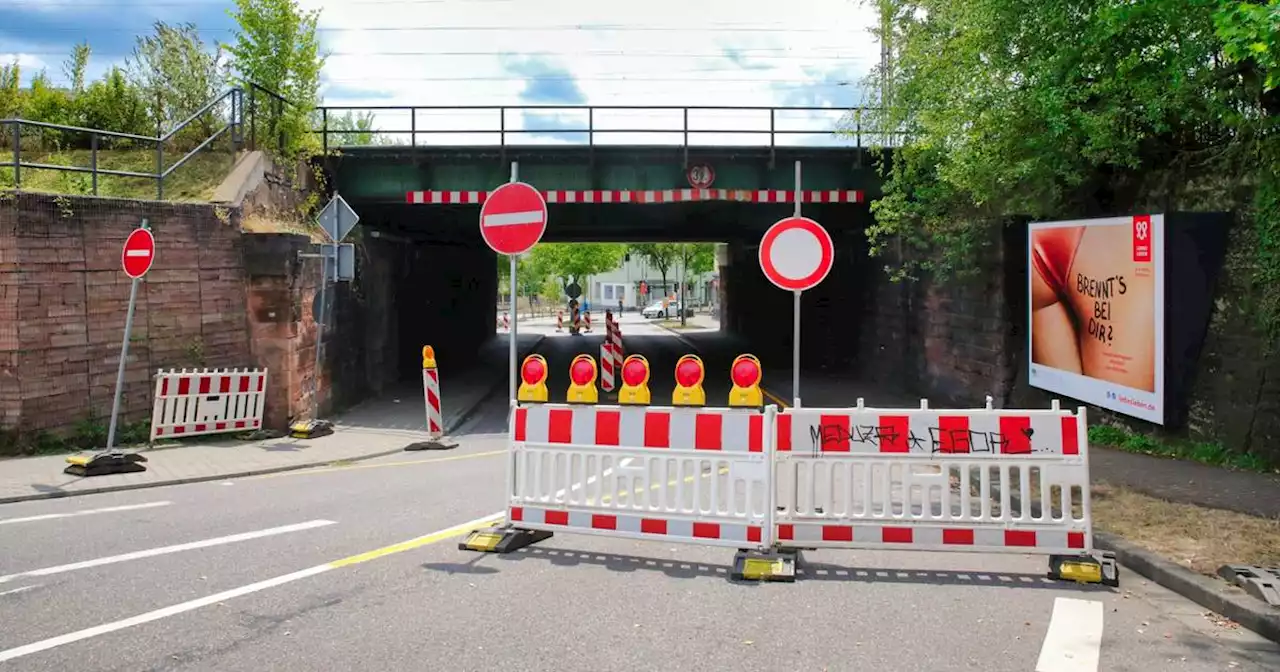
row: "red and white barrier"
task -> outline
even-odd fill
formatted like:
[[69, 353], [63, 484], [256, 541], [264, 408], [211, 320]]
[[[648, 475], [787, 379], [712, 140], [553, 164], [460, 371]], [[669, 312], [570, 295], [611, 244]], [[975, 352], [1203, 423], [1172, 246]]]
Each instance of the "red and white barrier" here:
[[615, 390], [616, 386], [615, 380], [617, 371], [621, 368], [616, 365], [612, 343], [607, 339], [602, 343], [599, 357], [600, 371], [600, 381], [601, 389], [606, 392], [611, 392]]
[[267, 379], [267, 369], [185, 370], [157, 370], [151, 429], [151, 441], [163, 437], [195, 436], [219, 433], [262, 429]]
[[625, 356], [620, 326], [616, 320], [614, 320], [607, 331], [606, 340], [611, 346], [610, 350], [613, 360], [613, 368], [615, 372], [620, 372]]
[[508, 480], [508, 520], [518, 528], [704, 544], [739, 548], [767, 548], [772, 542], [773, 509], [770, 468], [773, 409], [763, 413], [750, 409], [543, 405], [517, 407], [512, 415], [512, 466]]
[[558, 311], [556, 321], [556, 332], [563, 332], [563, 311]]
[[426, 416], [426, 428], [431, 439], [438, 439], [444, 436], [443, 416], [441, 406], [440, 384], [438, 368], [433, 366], [423, 368], [423, 381]]
[[510, 331], [510, 322], [509, 317], [507, 313], [503, 313], [500, 319], [498, 326], [505, 331]]
[[1085, 411], [1055, 410], [929, 410], [924, 403], [920, 409], [788, 409], [777, 416], [776, 457], [777, 538], [780, 546], [802, 548], [900, 549], [1058, 554], [1078, 554], [1092, 550], [1090, 500]]

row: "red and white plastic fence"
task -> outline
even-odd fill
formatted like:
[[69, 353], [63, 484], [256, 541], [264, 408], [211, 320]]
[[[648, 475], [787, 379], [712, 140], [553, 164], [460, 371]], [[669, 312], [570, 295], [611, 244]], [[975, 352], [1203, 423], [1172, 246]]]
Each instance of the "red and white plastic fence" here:
[[1092, 548], [1085, 409], [1076, 414], [1063, 410], [931, 410], [923, 406], [919, 409], [788, 409], [778, 415], [776, 445], [777, 539], [781, 546], [807, 548], [816, 547], [1065, 554], [1082, 553]]
[[440, 386], [438, 369], [434, 364], [434, 360], [430, 360], [431, 366], [423, 366], [423, 381], [426, 417], [426, 428], [430, 437], [437, 439], [444, 436], [444, 429], [441, 405]]
[[512, 416], [512, 465], [508, 478], [508, 520], [516, 527], [743, 548], [764, 548], [772, 543], [772, 494], [769, 475], [772, 411], [763, 413], [754, 409], [544, 405], [516, 407]]
[[788, 549], [820, 548], [998, 552], [1076, 556], [1093, 552], [1086, 409], [1014, 410], [977, 409], [933, 410], [923, 401], [919, 409], [839, 408], [764, 409], [516, 404], [512, 417], [508, 487], [509, 521], [514, 527], [731, 546]]
[[256, 430], [262, 428], [267, 378], [267, 369], [188, 370], [157, 370], [151, 429], [151, 438], [194, 436], [237, 431]]

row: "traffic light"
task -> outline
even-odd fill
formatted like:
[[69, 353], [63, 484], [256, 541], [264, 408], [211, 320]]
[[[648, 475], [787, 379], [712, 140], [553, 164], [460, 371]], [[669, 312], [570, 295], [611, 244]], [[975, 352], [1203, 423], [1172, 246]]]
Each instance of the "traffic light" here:
[[618, 404], [631, 404], [646, 405], [650, 403], [650, 391], [647, 384], [650, 378], [650, 367], [646, 358], [637, 354], [633, 354], [624, 361], [621, 372], [622, 383], [619, 392]]
[[702, 360], [695, 355], [688, 354], [681, 357], [678, 361], [675, 369], [676, 387], [673, 393], [672, 406], [705, 406], [705, 393], [702, 386], [705, 375], [705, 370]]
[[759, 386], [762, 379], [762, 369], [760, 361], [756, 356], [749, 354], [743, 354], [736, 357], [731, 366], [731, 378], [733, 385], [729, 395], [728, 406], [733, 407], [762, 407], [764, 403], [763, 393]]
[[593, 357], [588, 354], [579, 354], [573, 360], [570, 367], [570, 377], [571, 381], [567, 393], [567, 403], [598, 403], [598, 391], [595, 385], [598, 372], [598, 367]]
[[548, 373], [547, 362], [543, 356], [536, 354], [532, 354], [525, 358], [521, 370], [521, 384], [518, 390], [517, 399], [521, 402], [548, 402], [548, 390], [545, 383]]

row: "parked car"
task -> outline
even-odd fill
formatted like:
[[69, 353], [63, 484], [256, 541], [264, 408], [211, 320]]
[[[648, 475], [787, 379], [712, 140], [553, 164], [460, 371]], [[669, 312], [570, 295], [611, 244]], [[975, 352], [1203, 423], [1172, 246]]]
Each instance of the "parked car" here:
[[[650, 319], [655, 319], [667, 316], [675, 317], [679, 317], [683, 305], [673, 301], [669, 306], [664, 307], [664, 303], [660, 301], [652, 304], [644, 308], [641, 312], [643, 317]], [[684, 309], [686, 317], [692, 317], [694, 314], [692, 307]]]

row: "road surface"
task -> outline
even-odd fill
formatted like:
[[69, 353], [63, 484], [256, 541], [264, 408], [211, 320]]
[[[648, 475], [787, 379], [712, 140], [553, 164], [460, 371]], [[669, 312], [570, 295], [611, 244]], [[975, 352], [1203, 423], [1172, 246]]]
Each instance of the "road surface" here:
[[[456, 451], [404, 454], [356, 464], [261, 477], [0, 506], [0, 670], [498, 670], [967, 670], [990, 672], [1126, 670], [1280, 670], [1278, 647], [1245, 631], [1216, 625], [1197, 606], [1125, 572], [1121, 591], [1048, 582], [1043, 559], [1023, 556], [857, 552], [810, 552], [807, 576], [793, 584], [741, 584], [727, 580], [732, 550], [562, 534], [508, 557], [458, 551], [457, 528], [501, 512], [507, 403], [495, 397], [460, 432]], [[671, 370], [685, 345], [654, 327], [624, 324], [630, 350], [644, 352], [654, 365], [654, 402], [671, 393]], [[571, 355], [600, 346], [597, 336], [551, 336], [540, 346], [553, 371], [552, 392], [563, 394]], [[708, 399], [727, 394], [727, 376], [708, 373]], [[736, 353], [719, 351], [706, 359], [725, 363]]]

